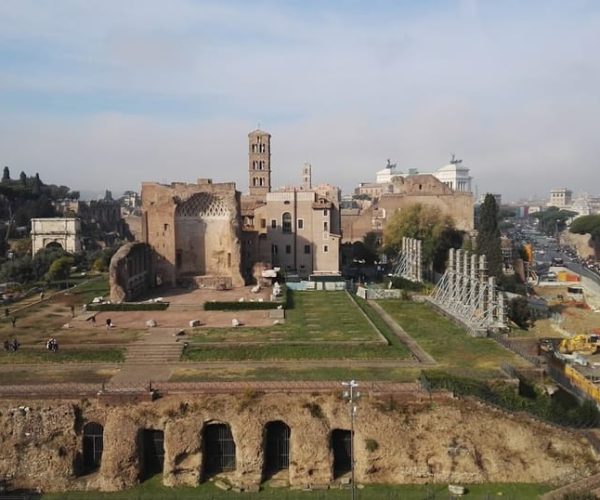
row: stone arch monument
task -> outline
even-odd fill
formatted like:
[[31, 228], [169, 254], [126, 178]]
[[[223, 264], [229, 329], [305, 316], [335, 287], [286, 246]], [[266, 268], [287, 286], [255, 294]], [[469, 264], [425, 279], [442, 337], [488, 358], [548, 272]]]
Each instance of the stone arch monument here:
[[32, 254], [35, 255], [38, 251], [51, 246], [59, 245], [66, 251], [72, 253], [77, 253], [82, 251], [80, 233], [81, 235], [81, 224], [79, 219], [75, 218], [31, 218], [32, 228], [31, 232], [32, 244]]

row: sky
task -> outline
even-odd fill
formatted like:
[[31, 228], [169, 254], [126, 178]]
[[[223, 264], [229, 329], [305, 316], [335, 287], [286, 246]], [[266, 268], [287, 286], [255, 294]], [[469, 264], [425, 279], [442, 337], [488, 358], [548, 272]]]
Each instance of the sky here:
[[402, 170], [435, 171], [456, 154], [470, 170], [478, 193], [501, 193], [506, 200], [528, 197], [547, 197], [551, 188], [568, 187], [577, 192], [600, 194], [600, 3], [596, 0], [445, 0], [300, 0], [296, 1], [240, 0], [1, 0], [0, 11], [0, 166], [8, 165], [12, 175], [40, 173], [42, 180], [85, 191], [140, 189], [141, 181], [189, 181], [209, 176], [214, 182], [235, 181], [242, 192], [247, 191], [247, 133], [258, 127], [272, 134], [273, 187], [299, 183], [303, 162], [312, 163], [314, 181], [337, 184], [347, 192], [360, 182], [372, 181], [389, 158]]

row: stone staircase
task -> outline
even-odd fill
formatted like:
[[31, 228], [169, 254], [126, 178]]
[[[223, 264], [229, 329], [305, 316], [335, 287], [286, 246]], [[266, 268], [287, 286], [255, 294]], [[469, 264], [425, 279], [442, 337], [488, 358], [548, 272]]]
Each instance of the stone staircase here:
[[126, 356], [123, 367], [111, 380], [109, 385], [130, 385], [143, 384], [154, 381], [164, 381], [169, 379], [172, 370], [171, 364], [179, 361], [183, 351], [184, 343], [175, 336], [176, 330], [165, 328], [150, 328], [146, 334], [136, 341], [128, 345]]

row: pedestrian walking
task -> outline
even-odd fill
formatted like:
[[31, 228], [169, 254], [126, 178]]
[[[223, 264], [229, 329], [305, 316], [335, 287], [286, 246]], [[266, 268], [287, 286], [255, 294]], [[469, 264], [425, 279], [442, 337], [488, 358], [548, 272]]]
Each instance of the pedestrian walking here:
[[14, 316], [11, 317], [12, 328], [14, 329], [16, 326], [16, 317]]
[[75, 315], [75, 306], [73, 305], [70, 306], [72, 316], [74, 319]]

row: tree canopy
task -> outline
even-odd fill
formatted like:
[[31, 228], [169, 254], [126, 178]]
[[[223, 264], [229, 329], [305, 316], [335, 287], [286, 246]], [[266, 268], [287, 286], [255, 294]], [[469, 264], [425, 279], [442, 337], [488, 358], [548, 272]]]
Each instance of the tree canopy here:
[[433, 267], [438, 273], [443, 271], [449, 248], [460, 248], [462, 244], [463, 234], [455, 229], [453, 220], [449, 215], [445, 215], [437, 208], [420, 204], [414, 204], [404, 209], [396, 211], [389, 219], [383, 231], [383, 239], [384, 251], [389, 255], [394, 255], [401, 251], [402, 237], [410, 237], [422, 240], [422, 255], [424, 263]]
[[488, 272], [490, 276], [494, 276], [498, 278], [502, 275], [502, 255], [500, 239], [500, 232], [498, 224], [498, 207], [494, 196], [488, 193], [485, 197], [484, 202], [481, 206], [477, 238], [476, 241], [476, 249], [479, 254], [486, 256], [488, 264]]
[[545, 210], [534, 213], [532, 216], [539, 220], [539, 227], [540, 231], [549, 236], [555, 236], [557, 232], [563, 231], [566, 227], [567, 221], [577, 215], [577, 213], [572, 211], [561, 209], [554, 207], [549, 207]]
[[600, 215], [588, 215], [579, 217], [572, 222], [569, 229], [571, 233], [582, 234], [590, 234], [595, 241], [600, 242]]

